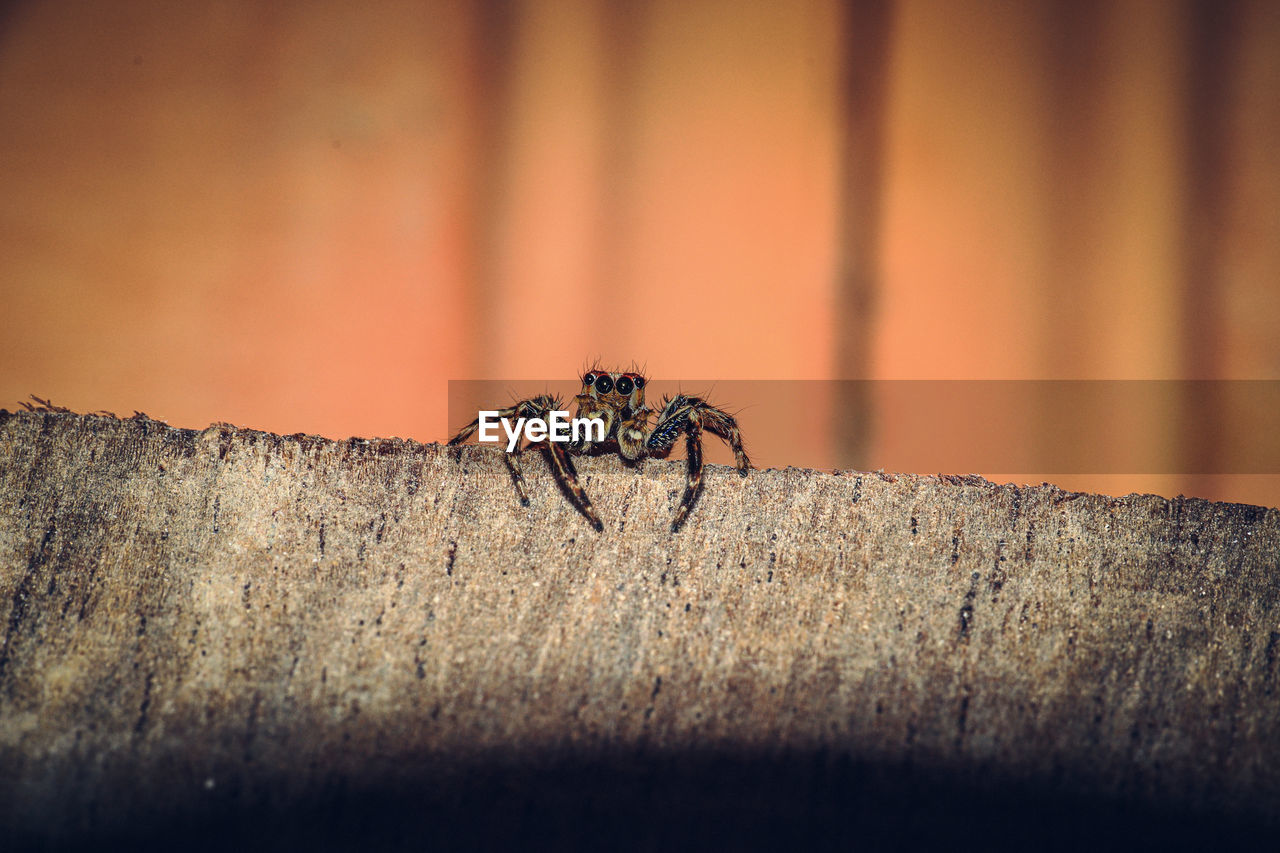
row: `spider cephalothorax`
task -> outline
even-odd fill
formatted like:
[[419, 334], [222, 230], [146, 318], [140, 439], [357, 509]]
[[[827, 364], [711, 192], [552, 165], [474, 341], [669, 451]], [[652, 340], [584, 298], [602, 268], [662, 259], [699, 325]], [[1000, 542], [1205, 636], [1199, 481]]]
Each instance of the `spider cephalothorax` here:
[[[704, 429], [723, 438], [734, 452], [736, 469], [744, 478], [751, 467], [734, 417], [700, 398], [681, 394], [665, 400], [652, 428], [648, 425], [653, 411], [645, 405], [646, 378], [638, 372], [620, 372], [591, 369], [583, 374], [581, 392], [575, 397], [576, 417], [603, 421], [603, 439], [599, 434], [567, 442], [545, 440], [532, 443], [543, 445], [557, 479], [562, 483], [575, 505], [598, 531], [604, 528], [579, 482], [570, 457], [615, 449], [627, 461], [638, 462], [649, 456], [661, 457], [669, 453], [680, 434], [684, 433], [688, 464], [686, 487], [670, 528], [677, 531], [688, 516], [700, 489], [703, 469], [701, 435]], [[523, 400], [508, 408], [496, 411], [499, 418], [547, 418], [562, 407], [559, 399], [546, 395]], [[522, 447], [517, 443], [506, 456], [521, 504], [529, 505], [521, 465]], [[458, 432], [449, 442], [450, 446], [462, 443], [480, 427], [479, 418]]]

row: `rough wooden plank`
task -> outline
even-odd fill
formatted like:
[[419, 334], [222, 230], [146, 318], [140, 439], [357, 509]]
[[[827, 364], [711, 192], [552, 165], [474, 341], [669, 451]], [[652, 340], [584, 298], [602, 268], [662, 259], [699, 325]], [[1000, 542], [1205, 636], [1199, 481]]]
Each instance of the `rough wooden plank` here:
[[1041, 840], [1103, 815], [1111, 831], [1194, 839], [1271, 827], [1280, 816], [1280, 511], [1147, 495], [1118, 499], [952, 478], [769, 469], [741, 479], [729, 468], [713, 467], [688, 526], [673, 536], [668, 525], [684, 480], [681, 464], [650, 461], [635, 472], [609, 456], [577, 464], [606, 527], [599, 535], [569, 505], [536, 455], [526, 464], [532, 506], [519, 507], [499, 452], [401, 441], [284, 437], [219, 425], [194, 432], [139, 418], [0, 412], [0, 829], [27, 841], [159, 841], [203, 825], [203, 837], [405, 843], [497, 833], [496, 837], [599, 841], [603, 831], [677, 847], [713, 830], [735, 839], [944, 839], [979, 826], [1000, 829], [982, 845]]

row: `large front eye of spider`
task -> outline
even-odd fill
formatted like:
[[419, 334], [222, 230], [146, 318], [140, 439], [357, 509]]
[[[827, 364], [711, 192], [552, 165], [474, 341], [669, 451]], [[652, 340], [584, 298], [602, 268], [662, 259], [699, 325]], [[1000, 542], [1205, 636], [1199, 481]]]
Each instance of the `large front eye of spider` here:
[[613, 390], [614, 384], [610, 376], [606, 375], [600, 375], [596, 380], [595, 386], [598, 392], [606, 394]]
[[629, 395], [633, 389], [634, 385], [633, 380], [629, 377], [625, 375], [617, 379], [616, 386], [617, 392], [623, 395]]

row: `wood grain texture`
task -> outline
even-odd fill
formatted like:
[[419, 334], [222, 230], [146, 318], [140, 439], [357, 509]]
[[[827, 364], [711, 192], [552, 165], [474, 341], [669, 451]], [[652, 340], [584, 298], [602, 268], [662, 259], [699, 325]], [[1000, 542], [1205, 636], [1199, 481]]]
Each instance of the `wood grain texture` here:
[[681, 463], [650, 461], [630, 471], [615, 456], [579, 460], [577, 468], [606, 526], [599, 535], [571, 508], [536, 453], [525, 464], [532, 506], [519, 506], [499, 452], [401, 441], [281, 436], [223, 426], [183, 431], [143, 418], [3, 412], [0, 431], [0, 831], [30, 842], [163, 841], [200, 825], [202, 838], [273, 838], [412, 846], [428, 833], [492, 832], [500, 839], [589, 840], [624, 824], [631, 839], [666, 847], [724, 832], [732, 839], [948, 839], [955, 825], [1001, 827], [997, 841], [1024, 843], [1105, 815], [1113, 832], [1195, 839], [1274, 826], [1280, 803], [1280, 510], [1149, 496], [1107, 497], [990, 484], [978, 478], [766, 470], [745, 478], [714, 465], [687, 526], [674, 536], [667, 528], [685, 478]]

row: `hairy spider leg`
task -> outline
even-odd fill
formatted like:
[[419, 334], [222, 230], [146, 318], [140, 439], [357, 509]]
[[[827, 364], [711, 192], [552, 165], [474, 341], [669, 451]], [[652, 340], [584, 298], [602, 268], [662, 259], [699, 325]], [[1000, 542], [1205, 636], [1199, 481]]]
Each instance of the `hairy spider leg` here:
[[[546, 418], [550, 412], [560, 408], [560, 401], [551, 395], [542, 395], [520, 401], [508, 408], [497, 410], [498, 417], [507, 419], [539, 417]], [[448, 446], [455, 446], [464, 442], [479, 429], [479, 417], [463, 428], [448, 442]]]
[[740, 476], [745, 477], [752, 466], [744, 447], [740, 432], [734, 417], [725, 412], [702, 401], [697, 401], [701, 404], [698, 408], [704, 427], [727, 442], [734, 454], [736, 467]]
[[687, 482], [681, 502], [671, 523], [671, 532], [676, 533], [686, 519], [701, 488], [703, 468], [701, 437], [702, 430], [698, 411], [694, 409], [690, 413], [684, 428], [687, 460]]
[[576, 472], [567, 453], [559, 443], [547, 441], [545, 444], [553, 469], [558, 480], [567, 490], [576, 506], [589, 521], [597, 532], [603, 531], [603, 524], [595, 513], [590, 500], [578, 481]]
[[[585, 515], [597, 531], [601, 531], [603, 526], [593, 509], [590, 501], [577, 480], [576, 472], [560, 444], [546, 440], [535, 444], [542, 444], [547, 450], [553, 473], [569, 493], [578, 509]], [[544, 395], [519, 402], [513, 406], [498, 411], [498, 418], [546, 418], [552, 410], [559, 410], [561, 404], [556, 398]], [[503, 456], [511, 474], [518, 497], [523, 506], [529, 506], [530, 502], [527, 494], [522, 468], [523, 452], [532, 445], [518, 442], [515, 448]], [[448, 442], [449, 446], [456, 446], [465, 441], [478, 430], [479, 418], [462, 429]]]
[[699, 416], [700, 426], [725, 440], [734, 454], [736, 467], [740, 475], [745, 477], [752, 466], [744, 447], [740, 432], [733, 416], [709, 404], [703, 399], [679, 394], [667, 400], [654, 428], [648, 437], [646, 444], [652, 455], [660, 455], [670, 450], [688, 418], [696, 411]]
[[646, 441], [646, 446], [652, 455], [661, 455], [669, 451], [680, 433], [684, 431], [688, 462], [688, 471], [686, 488], [672, 525], [672, 532], [678, 529], [689, 513], [700, 489], [702, 474], [701, 432], [704, 428], [725, 440], [734, 452], [736, 465], [741, 476], [746, 476], [751, 464], [743, 446], [740, 433], [732, 416], [696, 397], [677, 395], [666, 402], [656, 425]]

